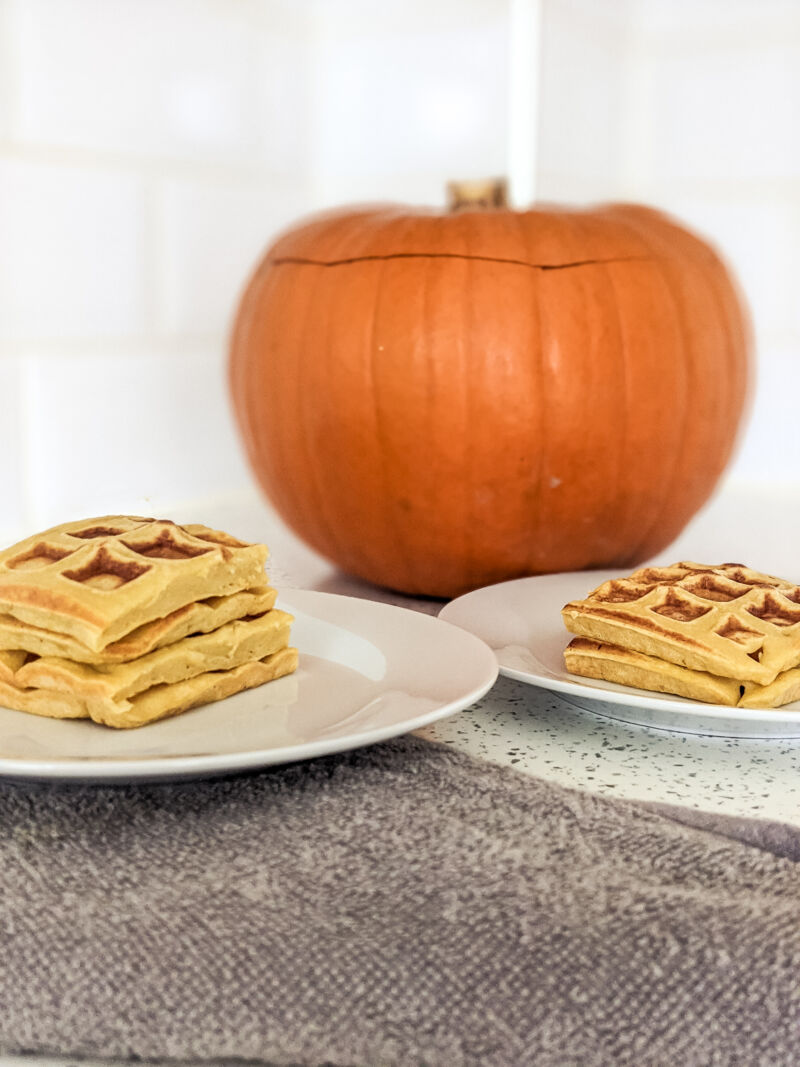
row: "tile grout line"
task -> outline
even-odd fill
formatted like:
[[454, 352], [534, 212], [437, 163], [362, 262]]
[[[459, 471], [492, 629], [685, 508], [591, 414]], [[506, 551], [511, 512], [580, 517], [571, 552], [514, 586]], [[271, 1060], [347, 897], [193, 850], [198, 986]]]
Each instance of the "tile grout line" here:
[[172, 179], [205, 182], [211, 185], [238, 182], [260, 186], [266, 181], [292, 189], [296, 182], [296, 175], [278, 172], [264, 164], [245, 160], [229, 162], [222, 159], [197, 157], [165, 156], [145, 150], [105, 149], [80, 145], [44, 143], [24, 140], [12, 132], [11, 136], [0, 136], [0, 158], [32, 164], [71, 167], [110, 173], [122, 172], [151, 177], [165, 175]]
[[191, 334], [168, 334], [148, 331], [140, 334], [125, 334], [117, 336], [97, 335], [67, 338], [39, 338], [33, 337], [0, 339], [0, 359], [33, 356], [40, 356], [45, 359], [74, 358], [80, 356], [126, 356], [156, 353], [167, 357], [183, 355], [189, 349], [217, 349], [224, 339], [224, 333], [219, 331]]

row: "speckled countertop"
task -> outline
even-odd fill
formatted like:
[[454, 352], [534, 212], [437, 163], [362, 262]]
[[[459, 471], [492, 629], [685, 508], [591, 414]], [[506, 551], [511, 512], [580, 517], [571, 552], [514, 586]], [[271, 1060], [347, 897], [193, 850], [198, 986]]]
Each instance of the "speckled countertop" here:
[[[472, 754], [571, 787], [628, 798], [663, 802], [748, 816], [800, 822], [800, 739], [750, 739], [694, 735], [626, 724], [573, 706], [554, 693], [501, 676], [491, 691], [475, 705], [453, 717], [419, 731], [422, 736], [446, 743]], [[800, 489], [725, 487], [657, 561], [742, 562], [758, 569], [800, 582]], [[436, 615], [444, 602], [400, 597], [347, 577], [302, 545], [255, 494], [176, 514], [175, 519], [207, 522], [271, 545], [271, 581], [277, 586], [306, 588], [385, 601]]]
[[800, 823], [800, 740], [705, 737], [625, 724], [571, 706], [554, 694], [501, 676], [489, 694], [469, 710], [418, 732], [423, 736], [450, 744], [471, 753], [565, 785], [612, 795]]

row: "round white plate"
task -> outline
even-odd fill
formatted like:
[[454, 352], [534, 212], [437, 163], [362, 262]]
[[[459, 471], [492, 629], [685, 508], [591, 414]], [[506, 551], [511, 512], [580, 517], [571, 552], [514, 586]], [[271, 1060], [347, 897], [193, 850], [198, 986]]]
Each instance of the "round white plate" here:
[[425, 614], [372, 601], [326, 593], [292, 590], [283, 592], [277, 604], [294, 615], [291, 642], [301, 652], [298, 670], [290, 676], [138, 729], [115, 730], [84, 720], [54, 720], [0, 707], [0, 775], [17, 778], [123, 781], [206, 776], [292, 762], [350, 749], [395, 737], [453, 714], [475, 702], [494, 684], [498, 671], [496, 658], [485, 644], [463, 630]]
[[559, 611], [569, 600], [583, 598], [587, 593], [618, 573], [594, 571], [558, 574], [516, 580], [485, 587], [455, 599], [444, 607], [438, 617], [477, 635], [495, 651], [503, 675], [559, 693], [566, 702], [602, 716], [644, 726], [696, 734], [759, 738], [800, 737], [800, 701], [775, 710], [756, 710], [725, 707], [573, 676], [565, 671], [562, 654], [572, 635], [565, 630]]

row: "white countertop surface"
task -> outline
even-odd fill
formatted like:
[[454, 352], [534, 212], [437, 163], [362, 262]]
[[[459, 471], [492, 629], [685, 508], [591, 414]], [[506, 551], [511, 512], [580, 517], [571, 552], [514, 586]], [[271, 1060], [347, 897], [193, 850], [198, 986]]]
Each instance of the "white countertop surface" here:
[[[800, 739], [755, 739], [701, 736], [625, 724], [574, 707], [553, 693], [502, 676], [490, 692], [475, 705], [453, 717], [421, 730], [420, 734], [472, 754], [568, 786], [626, 798], [658, 801], [747, 816], [800, 822]], [[660, 563], [686, 559], [709, 563], [739, 561], [759, 570], [800, 582], [800, 489], [723, 487], [672, 546], [656, 558]], [[307, 588], [378, 600], [437, 614], [445, 602], [406, 597], [377, 588], [345, 575], [302, 544], [255, 492], [202, 508], [174, 512], [176, 521], [203, 521], [247, 538], [265, 541], [271, 548], [270, 579], [275, 586]]]

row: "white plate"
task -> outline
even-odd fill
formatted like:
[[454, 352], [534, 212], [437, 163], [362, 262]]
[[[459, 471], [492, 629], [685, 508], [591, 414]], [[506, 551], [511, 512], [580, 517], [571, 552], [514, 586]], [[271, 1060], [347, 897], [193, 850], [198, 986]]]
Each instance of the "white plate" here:
[[116, 731], [85, 720], [53, 720], [0, 707], [0, 775], [17, 778], [123, 781], [205, 776], [281, 764], [354, 748], [391, 738], [451, 715], [475, 702], [493, 685], [498, 673], [496, 658], [484, 643], [458, 628], [423, 613], [361, 599], [318, 592], [293, 590], [282, 593], [277, 604], [295, 616], [291, 641], [300, 651], [300, 665], [294, 674], [240, 694], [137, 729]]
[[440, 611], [439, 618], [455, 624], [483, 639], [494, 651], [499, 661], [501, 674], [548, 690], [558, 691], [566, 702], [603, 716], [645, 726], [688, 733], [759, 738], [800, 737], [800, 701], [776, 710], [754, 710], [725, 707], [588, 679], [580, 679], [564, 670], [562, 654], [571, 636], [566, 632], [559, 612], [569, 600], [581, 598], [608, 578], [619, 576], [617, 572], [577, 572], [520, 579], [482, 588], [453, 600]]

